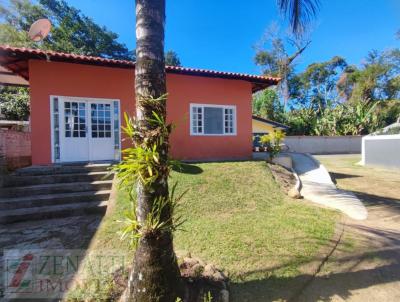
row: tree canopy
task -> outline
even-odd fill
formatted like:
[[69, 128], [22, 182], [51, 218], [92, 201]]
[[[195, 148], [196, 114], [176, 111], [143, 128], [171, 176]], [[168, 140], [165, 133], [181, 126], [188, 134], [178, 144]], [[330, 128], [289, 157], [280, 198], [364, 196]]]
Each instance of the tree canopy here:
[[[79, 54], [97, 56], [108, 58], [134, 60], [134, 53], [127, 48], [123, 43], [118, 42], [118, 35], [105, 27], [97, 24], [90, 18], [85, 15], [79, 10], [71, 6], [65, 0], [40, 0], [37, 2], [26, 0], [9, 0], [7, 5], [0, 5], [0, 18], [2, 22], [0, 25], [0, 43], [15, 46], [40, 48], [64, 52], [70, 52]], [[28, 37], [27, 33], [31, 24], [39, 18], [46, 18], [50, 20], [52, 24], [52, 29], [49, 35], [43, 42], [39, 43], [32, 42]]]
[[174, 51], [170, 50], [165, 53], [165, 64], [171, 66], [181, 66], [181, 62], [179, 58], [177, 53]]
[[263, 92], [255, 94], [253, 98], [253, 113], [271, 119], [285, 123], [290, 127], [290, 134], [307, 135], [334, 135], [367, 134], [395, 121], [400, 116], [400, 49], [393, 49], [380, 52], [373, 50], [368, 53], [360, 66], [349, 65], [343, 57], [335, 56], [328, 61], [311, 63], [302, 71], [297, 71], [293, 56], [289, 54], [287, 45], [291, 44], [296, 59], [302, 54], [295, 50], [304, 49], [295, 45], [287, 34], [268, 35], [265, 49], [256, 48], [255, 63], [262, 67], [263, 74], [270, 74], [281, 77], [282, 81], [278, 89], [269, 89]]

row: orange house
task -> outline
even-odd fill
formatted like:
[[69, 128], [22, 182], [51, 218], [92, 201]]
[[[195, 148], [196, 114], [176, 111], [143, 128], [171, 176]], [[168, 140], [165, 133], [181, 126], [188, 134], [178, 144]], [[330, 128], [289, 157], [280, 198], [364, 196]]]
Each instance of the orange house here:
[[[32, 164], [37, 165], [68, 162], [119, 160], [122, 148], [127, 146], [121, 137], [120, 128], [124, 113], [135, 115], [134, 73], [135, 62], [38, 50], [0, 46], [0, 65], [29, 82], [31, 101], [31, 128]], [[252, 93], [278, 83], [276, 78], [189, 68], [167, 66], [167, 118], [177, 126], [171, 136], [171, 156], [183, 160], [202, 160], [247, 159], [252, 157]]]

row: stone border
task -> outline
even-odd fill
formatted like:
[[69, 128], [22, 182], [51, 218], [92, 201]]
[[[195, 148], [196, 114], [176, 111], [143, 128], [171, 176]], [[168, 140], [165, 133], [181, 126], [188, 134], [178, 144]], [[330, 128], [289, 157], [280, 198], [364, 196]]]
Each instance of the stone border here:
[[292, 173], [296, 179], [296, 183], [294, 188], [300, 192], [302, 184], [301, 185], [301, 181], [297, 173], [294, 169], [295, 168], [292, 168], [290, 169]]

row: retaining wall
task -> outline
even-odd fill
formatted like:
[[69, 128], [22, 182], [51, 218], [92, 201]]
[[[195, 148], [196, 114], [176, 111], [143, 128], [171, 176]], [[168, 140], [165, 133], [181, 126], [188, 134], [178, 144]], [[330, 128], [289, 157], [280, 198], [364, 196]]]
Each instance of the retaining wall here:
[[362, 136], [286, 136], [284, 143], [289, 147], [289, 151], [299, 152], [303, 153], [320, 154], [357, 154], [361, 153]]
[[400, 169], [400, 134], [396, 135], [383, 135], [367, 136], [363, 138], [362, 143], [362, 162], [364, 165], [379, 166], [392, 169]]

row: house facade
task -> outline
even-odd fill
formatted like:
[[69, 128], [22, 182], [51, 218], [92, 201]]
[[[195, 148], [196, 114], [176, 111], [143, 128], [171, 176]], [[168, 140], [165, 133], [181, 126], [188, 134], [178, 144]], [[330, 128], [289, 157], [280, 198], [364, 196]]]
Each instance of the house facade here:
[[285, 132], [289, 129], [289, 127], [281, 123], [269, 119], [258, 117], [260, 116], [253, 115], [252, 118], [252, 123], [253, 143], [253, 147], [260, 147], [260, 137], [264, 135], [268, 134], [276, 130], [281, 130]]
[[[28, 81], [30, 86], [32, 164], [37, 165], [56, 163], [119, 160], [121, 156], [121, 150], [128, 145], [120, 131], [124, 113], [135, 115], [134, 72], [134, 62], [108, 59], [4, 46], [0, 46], [0, 65]], [[167, 75], [167, 119], [176, 126], [171, 136], [171, 156], [183, 160], [251, 159], [252, 151], [252, 114], [251, 101], [253, 92], [276, 84], [279, 80], [274, 78], [178, 67], [166, 67]]]

